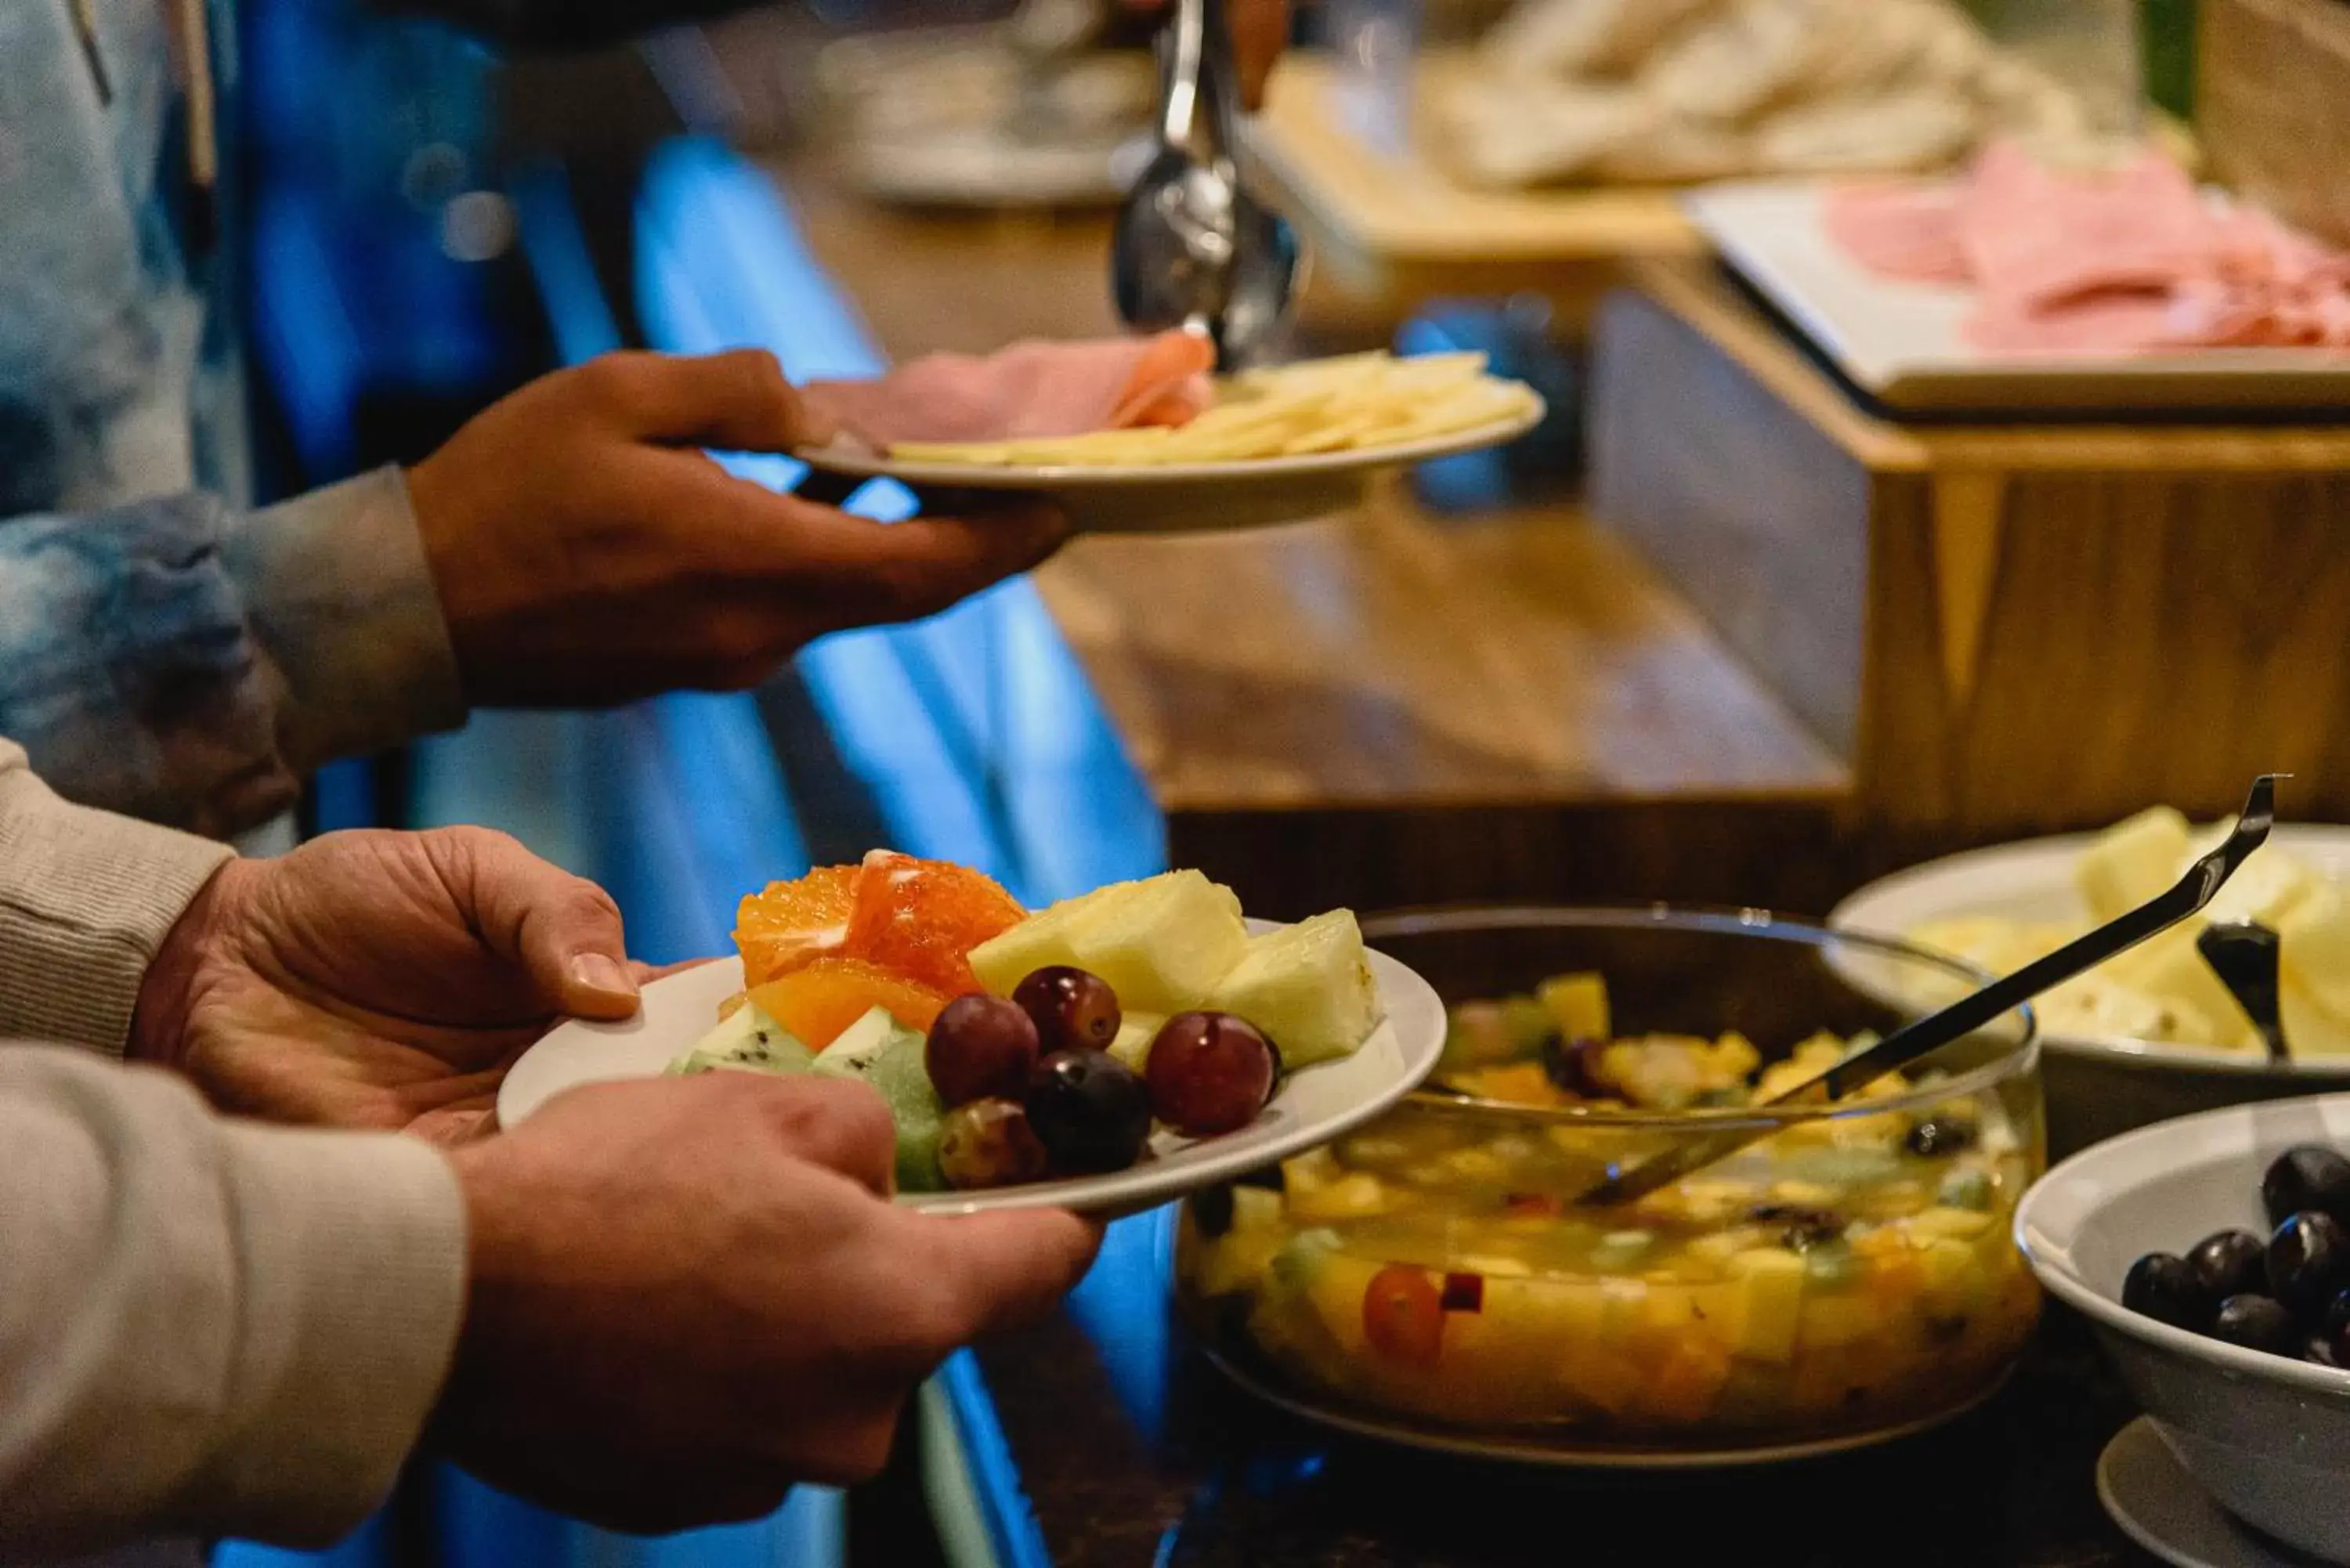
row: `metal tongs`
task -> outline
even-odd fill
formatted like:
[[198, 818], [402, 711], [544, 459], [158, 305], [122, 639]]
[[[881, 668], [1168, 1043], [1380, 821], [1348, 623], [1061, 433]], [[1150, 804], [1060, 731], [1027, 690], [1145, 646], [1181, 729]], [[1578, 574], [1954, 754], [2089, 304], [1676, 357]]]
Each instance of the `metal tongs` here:
[[[2195, 862], [2175, 887], [2011, 974], [1892, 1033], [1887, 1037], [1762, 1105], [1773, 1106], [1805, 1100], [1839, 1101], [1901, 1066], [1958, 1040], [2020, 1005], [2201, 910], [2247, 857], [2265, 841], [2273, 824], [2273, 788], [2278, 774], [2256, 779], [2239, 819], [2224, 842]], [[1767, 1126], [1737, 1127], [1696, 1138], [1627, 1168], [1612, 1169], [1607, 1179], [1576, 1198], [1578, 1205], [1601, 1206], [1629, 1204], [1780, 1130]]]
[[1267, 347], [1285, 319], [1304, 261], [1295, 233], [1283, 218], [1256, 201], [1243, 185], [1237, 164], [1238, 80], [1224, 0], [1177, 0], [1175, 16], [1163, 40], [1157, 151], [1126, 199], [1114, 229], [1111, 257], [1112, 296], [1121, 318], [1138, 330], [1188, 329], [1206, 336], [1215, 344], [1220, 369], [1235, 369]]

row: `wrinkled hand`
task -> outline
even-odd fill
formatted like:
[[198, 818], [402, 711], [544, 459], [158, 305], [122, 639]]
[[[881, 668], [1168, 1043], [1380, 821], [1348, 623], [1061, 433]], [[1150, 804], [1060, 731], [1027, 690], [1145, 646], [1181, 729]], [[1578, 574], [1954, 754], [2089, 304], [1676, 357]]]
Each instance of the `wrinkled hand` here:
[[603, 890], [537, 858], [503, 834], [459, 828], [416, 834], [368, 831], [328, 835], [279, 858], [229, 861], [202, 892], [167, 938], [144, 981], [133, 1022], [130, 1054], [180, 1069], [222, 1110], [281, 1122], [409, 1131], [454, 1143], [487, 1127], [506, 1066], [561, 1013], [613, 1020], [634, 1012], [638, 981], [625, 959], [620, 915]]
[[1042, 504], [1005, 502], [967, 517], [922, 517], [891, 524], [865, 520], [726, 473], [702, 449], [773, 452], [827, 437], [769, 353], [746, 349], [702, 358], [618, 352], [539, 379], [489, 409], [408, 474], [410, 493], [469, 698], [484, 705], [604, 706], [675, 689], [737, 690], [764, 680], [803, 644], [830, 630], [920, 618], [1041, 560], [1066, 536], [1066, 522]]
[[1083, 1275], [1099, 1234], [1067, 1213], [1038, 1210], [949, 1218], [919, 1216], [887, 1201], [895, 1138], [887, 1108], [868, 1086], [833, 1080], [722, 1074], [574, 1089], [516, 1128], [453, 1155], [471, 1212], [472, 1287], [454, 1366], [432, 1431], [435, 1445], [497, 1487], [607, 1526], [649, 1532], [759, 1516], [773, 1510], [795, 1480], [848, 1483], [881, 1469], [904, 1397], [957, 1345], [1042, 1312]]
[[[1242, 109], [1253, 112], [1262, 107], [1269, 77], [1288, 42], [1290, 24], [1289, 0], [1228, 0], [1226, 8], [1232, 37], [1234, 63], [1240, 78]], [[1134, 9], [1146, 12], [1170, 10], [1174, 0], [1121, 0]]]

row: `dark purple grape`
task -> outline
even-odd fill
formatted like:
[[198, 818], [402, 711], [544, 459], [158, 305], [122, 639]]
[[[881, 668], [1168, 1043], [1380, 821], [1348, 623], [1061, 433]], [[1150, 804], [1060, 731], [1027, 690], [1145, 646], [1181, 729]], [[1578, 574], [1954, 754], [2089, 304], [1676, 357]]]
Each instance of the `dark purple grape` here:
[[2350, 1287], [2350, 1234], [2323, 1212], [2307, 1210], [2289, 1216], [2279, 1227], [2268, 1246], [2265, 1263], [2270, 1293], [2283, 1307], [2303, 1321], [2314, 1324], [2337, 1295]]
[[1030, 1125], [1048, 1152], [1055, 1168], [1077, 1175], [1125, 1169], [1138, 1158], [1148, 1138], [1151, 1116], [1149, 1099], [1142, 1080], [1114, 1057], [1093, 1051], [1062, 1051], [1044, 1057], [1030, 1074], [1025, 1098]]
[[2210, 1335], [2226, 1343], [2274, 1355], [2292, 1356], [2299, 1352], [2303, 1339], [2289, 1311], [2276, 1301], [2258, 1294], [2238, 1294], [2221, 1302], [2210, 1329]]
[[1566, 1040], [1554, 1033], [1544, 1040], [1540, 1055], [1547, 1078], [1561, 1090], [1585, 1099], [1609, 1098], [1616, 1093], [1614, 1086], [1601, 1075], [1600, 1067], [1608, 1042], [1586, 1036]]
[[1030, 1126], [1024, 1107], [1015, 1099], [991, 1097], [971, 1101], [948, 1112], [941, 1123], [937, 1159], [950, 1186], [963, 1189], [1000, 1187], [1040, 1180], [1048, 1172], [1048, 1155]]
[[2171, 1254], [2156, 1252], [2144, 1255], [2132, 1265], [2123, 1283], [2122, 1303], [2129, 1310], [2189, 1332], [2203, 1333], [2210, 1331], [2217, 1300], [2193, 1268], [2186, 1261]]
[[1123, 1019], [1119, 1000], [1108, 983], [1087, 971], [1068, 966], [1049, 966], [1028, 974], [1015, 988], [1012, 998], [1033, 1020], [1044, 1053], [1077, 1049], [1106, 1051], [1117, 1037]]
[[1040, 1054], [1036, 1029], [1026, 1012], [1008, 1000], [975, 993], [954, 998], [942, 1009], [931, 1027], [926, 1044], [925, 1066], [942, 1104], [951, 1107], [983, 1098], [1019, 1096]]
[[1146, 1085], [1152, 1112], [1178, 1132], [1189, 1137], [1208, 1137], [1233, 1131], [1253, 1122], [1269, 1099], [1276, 1073], [1276, 1055], [1262, 1033], [1240, 1018], [1222, 1012], [1194, 1011], [1171, 1017], [1154, 1038], [1146, 1063]]
[[2350, 1161], [2332, 1149], [2318, 1146], [2301, 1146], [2286, 1150], [2271, 1164], [2262, 1181], [2262, 1197], [2272, 1224], [2280, 1226], [2294, 1214], [2313, 1210], [2325, 1214], [2338, 1225], [2350, 1226]]
[[2193, 1247], [2186, 1257], [2216, 1301], [2245, 1293], [2262, 1293], [2265, 1288], [2265, 1242], [2249, 1231], [2235, 1230], [2213, 1233]]

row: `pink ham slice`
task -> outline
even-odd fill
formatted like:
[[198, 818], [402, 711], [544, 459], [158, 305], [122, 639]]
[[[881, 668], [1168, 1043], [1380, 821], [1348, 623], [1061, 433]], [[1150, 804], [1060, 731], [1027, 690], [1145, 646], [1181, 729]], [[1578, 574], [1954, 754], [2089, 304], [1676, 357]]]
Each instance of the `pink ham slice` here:
[[1887, 278], [1972, 285], [1980, 303], [1961, 332], [1977, 348], [2004, 355], [2096, 355], [2189, 348], [2299, 346], [2350, 348], [2350, 256], [2329, 249], [2251, 206], [2209, 202], [2182, 171], [2155, 152], [2105, 174], [2077, 175], [2047, 171], [2012, 144], [1988, 148], [1965, 180], [1928, 184], [1859, 184], [1831, 192], [1822, 213], [1827, 233], [1862, 265]]
[[946, 354], [926, 356], [869, 380], [810, 382], [801, 389], [806, 400], [848, 435], [879, 452], [903, 442], [954, 442], [1063, 437], [1106, 430], [1187, 423], [1210, 404], [1213, 348], [1206, 340], [1177, 330], [1149, 338], [1066, 342], [1024, 341], [985, 357]]
[[1830, 188], [1823, 204], [1822, 220], [1828, 235], [1858, 263], [1882, 276], [1922, 283], [1963, 284], [1971, 278], [1967, 254], [1959, 242], [1958, 212], [1960, 192], [1957, 186], [1871, 182]]

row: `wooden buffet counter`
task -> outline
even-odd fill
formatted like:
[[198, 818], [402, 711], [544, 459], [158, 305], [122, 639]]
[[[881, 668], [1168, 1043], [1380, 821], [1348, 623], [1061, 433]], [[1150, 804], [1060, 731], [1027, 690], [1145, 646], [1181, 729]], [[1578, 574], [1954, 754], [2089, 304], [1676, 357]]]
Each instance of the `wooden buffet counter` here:
[[[1470, 516], [1431, 516], [1399, 484], [1363, 516], [1250, 534], [1078, 540], [1035, 575], [1036, 585], [1167, 821], [1170, 861], [1206, 867], [1270, 915], [1320, 908], [1500, 898], [1671, 898], [1822, 908], [1860, 868], [1830, 852], [1846, 774], [1837, 760], [1631, 551], [1568, 503]], [[1032, 333], [1068, 336], [1115, 329], [1105, 295], [1106, 230], [1099, 221], [919, 216], [876, 210], [796, 172], [785, 184], [812, 252], [858, 304], [893, 359], [940, 349], [981, 350]], [[1362, 344], [1343, 319], [1310, 314], [1303, 330], [1317, 348]]]

